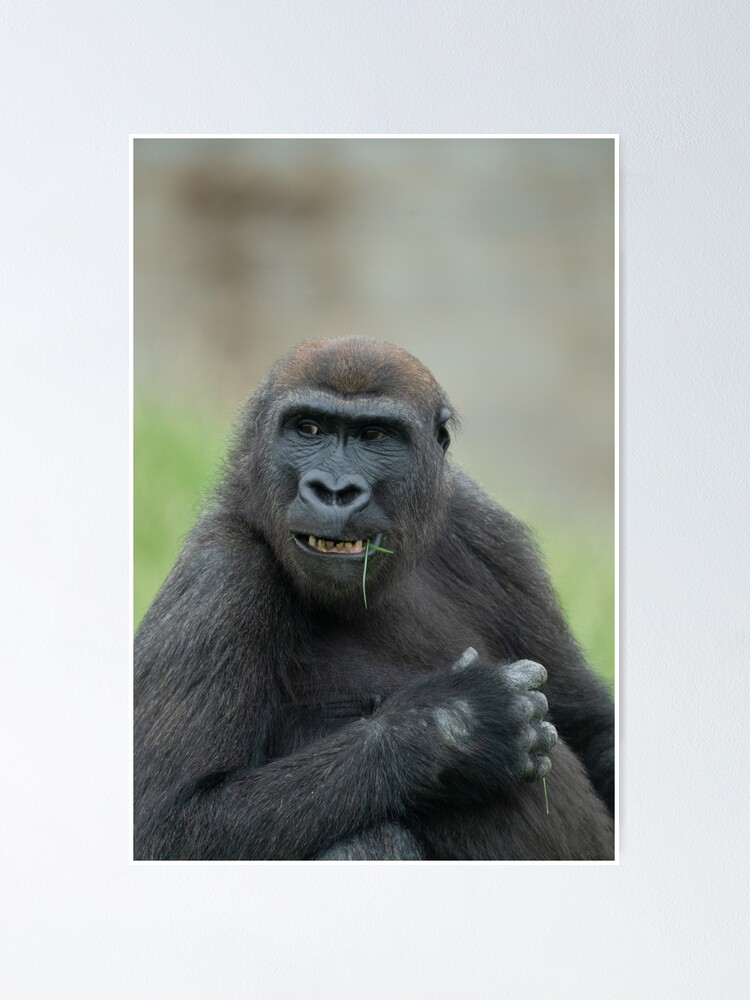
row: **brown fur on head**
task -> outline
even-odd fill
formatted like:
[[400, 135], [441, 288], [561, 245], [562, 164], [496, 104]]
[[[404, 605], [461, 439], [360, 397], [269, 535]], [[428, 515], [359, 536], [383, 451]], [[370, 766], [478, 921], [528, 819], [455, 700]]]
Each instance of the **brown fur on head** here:
[[267, 383], [280, 392], [292, 391], [301, 388], [310, 388], [333, 392], [341, 396], [356, 395], [372, 395], [408, 401], [421, 410], [436, 411], [444, 401], [444, 393], [428, 369], [417, 359], [399, 346], [365, 337], [352, 336], [343, 338], [311, 340], [299, 344], [273, 366]]

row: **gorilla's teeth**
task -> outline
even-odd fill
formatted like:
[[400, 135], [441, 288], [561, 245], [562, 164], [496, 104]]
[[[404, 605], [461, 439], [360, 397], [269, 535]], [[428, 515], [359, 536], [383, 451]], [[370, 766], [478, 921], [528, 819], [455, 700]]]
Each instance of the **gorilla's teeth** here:
[[360, 539], [353, 541], [325, 539], [318, 538], [313, 535], [309, 535], [307, 543], [310, 547], [322, 552], [329, 552], [334, 551], [344, 553], [362, 553], [364, 549], [364, 541]]

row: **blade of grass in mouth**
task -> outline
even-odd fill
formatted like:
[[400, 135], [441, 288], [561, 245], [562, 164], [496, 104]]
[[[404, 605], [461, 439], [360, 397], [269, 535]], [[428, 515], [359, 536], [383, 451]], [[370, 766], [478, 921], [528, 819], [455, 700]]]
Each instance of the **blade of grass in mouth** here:
[[392, 550], [387, 549], [383, 547], [374, 545], [368, 539], [366, 543], [363, 569], [362, 584], [364, 606], [367, 611], [366, 579], [368, 560], [370, 550], [381, 552], [388, 554], [392, 554]]

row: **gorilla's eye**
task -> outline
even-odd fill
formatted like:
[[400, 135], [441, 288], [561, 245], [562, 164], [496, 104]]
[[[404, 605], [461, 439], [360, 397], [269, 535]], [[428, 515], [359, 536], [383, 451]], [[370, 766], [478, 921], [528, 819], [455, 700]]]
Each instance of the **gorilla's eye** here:
[[444, 423], [438, 428], [437, 437], [438, 444], [440, 445], [444, 452], [446, 452], [450, 444], [451, 440], [450, 435]]
[[385, 439], [388, 435], [384, 430], [378, 427], [369, 427], [362, 430], [360, 434], [360, 439], [366, 442], [372, 442]]
[[302, 420], [297, 426], [298, 432], [304, 436], [315, 436], [321, 434], [321, 428], [315, 422], [308, 420]]

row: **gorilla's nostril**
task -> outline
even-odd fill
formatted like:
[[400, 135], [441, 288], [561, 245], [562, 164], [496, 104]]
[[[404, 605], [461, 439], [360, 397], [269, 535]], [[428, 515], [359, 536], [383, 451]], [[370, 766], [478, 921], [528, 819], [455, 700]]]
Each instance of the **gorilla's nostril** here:
[[334, 503], [335, 495], [328, 487], [321, 483], [313, 481], [309, 483], [309, 489], [317, 500], [324, 505], [331, 505]]
[[363, 491], [357, 487], [351, 486], [339, 491], [335, 495], [335, 501], [338, 506], [347, 506], [354, 502], [362, 493]]

